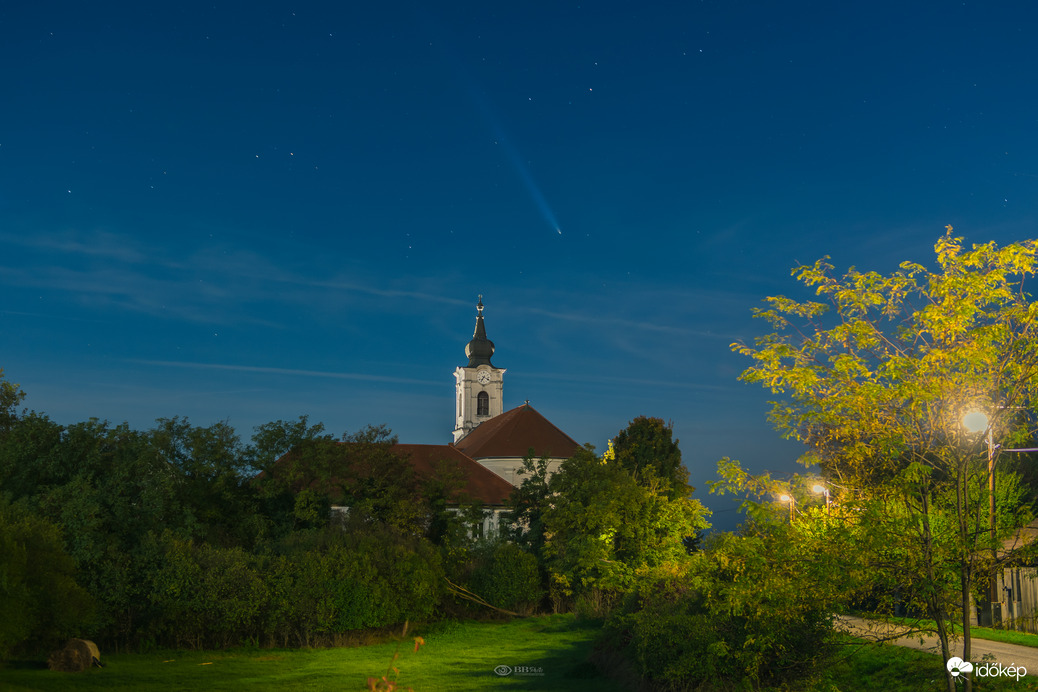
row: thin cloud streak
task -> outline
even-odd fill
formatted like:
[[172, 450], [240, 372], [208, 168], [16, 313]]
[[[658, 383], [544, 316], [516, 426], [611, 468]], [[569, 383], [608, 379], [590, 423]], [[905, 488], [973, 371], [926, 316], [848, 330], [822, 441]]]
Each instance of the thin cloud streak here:
[[405, 384], [442, 387], [444, 382], [438, 380], [434, 381], [357, 373], [349, 373], [252, 366], [243, 366], [214, 363], [200, 363], [173, 361], [143, 360], [131, 359], [127, 362], [140, 364], [166, 367], [243, 372], [338, 379]]
[[516, 310], [550, 317], [564, 321], [574, 321], [615, 327], [630, 328], [649, 331], [656, 331], [670, 334], [693, 337], [732, 339], [737, 337], [727, 334], [704, 331], [647, 322], [641, 322], [616, 318], [602, 318], [572, 313], [567, 314], [555, 312], [538, 308], [520, 308]]
[[553, 373], [523, 373], [524, 378], [555, 381], [566, 381], [588, 383], [603, 383], [621, 385], [632, 385], [658, 387], [667, 387], [703, 391], [731, 391], [731, 386], [725, 386], [676, 381], [663, 381], [602, 376], [584, 376]]
[[0, 243], [15, 245], [39, 251], [94, 257], [103, 257], [134, 264], [143, 263], [152, 263], [151, 257], [146, 253], [133, 248], [131, 242], [123, 235], [106, 232], [91, 232], [85, 233], [69, 231], [65, 233], [54, 233], [0, 234]]

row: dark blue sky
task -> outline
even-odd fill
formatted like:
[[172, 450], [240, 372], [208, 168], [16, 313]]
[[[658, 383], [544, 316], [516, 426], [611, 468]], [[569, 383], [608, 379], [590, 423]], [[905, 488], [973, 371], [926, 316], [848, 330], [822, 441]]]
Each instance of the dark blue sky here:
[[768, 393], [735, 381], [745, 363], [728, 345], [764, 331], [749, 314], [766, 294], [798, 294], [789, 269], [828, 254], [836, 265], [890, 271], [905, 259], [931, 263], [933, 243], [948, 223], [973, 243], [1035, 237], [1038, 137], [1033, 40], [1038, 11], [1032, 3], [744, 2], [720, 0], [695, 3], [298, 3], [6, 3], [0, 11], [0, 365], [29, 394], [28, 405], [66, 423], [95, 416], [147, 428], [156, 417], [187, 416], [198, 425], [226, 419], [247, 437], [258, 423], [306, 414], [337, 432], [385, 422], [406, 442], [447, 442], [453, 425], [453, 371], [473, 330], [477, 294], [484, 294], [487, 329], [505, 376], [506, 410], [527, 400], [578, 441], [599, 446], [639, 414], [672, 419], [695, 484], [704, 491], [718, 457], [729, 454], [755, 469], [791, 469], [799, 447], [781, 441], [766, 423]]

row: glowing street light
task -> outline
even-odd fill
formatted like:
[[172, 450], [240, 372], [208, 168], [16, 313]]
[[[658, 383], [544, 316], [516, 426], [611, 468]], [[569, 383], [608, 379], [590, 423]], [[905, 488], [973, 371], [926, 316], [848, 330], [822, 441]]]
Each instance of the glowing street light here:
[[962, 424], [968, 432], [975, 433], [984, 432], [988, 427], [988, 417], [982, 411], [971, 411], [964, 416], [962, 420]]
[[794, 499], [791, 495], [787, 494], [781, 494], [778, 499], [782, 502], [788, 502], [790, 509], [790, 520], [792, 523], [794, 516]]

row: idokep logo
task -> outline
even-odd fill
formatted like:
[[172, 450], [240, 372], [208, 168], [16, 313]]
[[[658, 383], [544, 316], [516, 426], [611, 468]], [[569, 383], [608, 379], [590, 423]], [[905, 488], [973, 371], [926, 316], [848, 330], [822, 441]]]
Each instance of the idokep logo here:
[[971, 672], [975, 678], [1012, 677], [1018, 681], [1022, 677], [1027, 675], [1027, 667], [1013, 665], [1005, 666], [998, 663], [987, 662], [974, 665], [958, 657], [953, 657], [947, 661], [946, 668], [954, 678]]
[[946, 667], [953, 677], [957, 677], [962, 674], [973, 672], [973, 667], [972, 663], [963, 661], [964, 660], [958, 657], [953, 657], [946, 662]]

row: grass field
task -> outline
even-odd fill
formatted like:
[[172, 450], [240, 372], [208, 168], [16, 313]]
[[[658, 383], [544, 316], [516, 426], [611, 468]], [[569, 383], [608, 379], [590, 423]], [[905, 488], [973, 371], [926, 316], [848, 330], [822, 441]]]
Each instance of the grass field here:
[[[227, 691], [250, 690], [364, 691], [367, 678], [384, 675], [398, 645], [391, 643], [349, 648], [288, 650], [244, 649], [212, 652], [163, 652], [102, 656], [106, 667], [79, 674], [54, 673], [38, 665], [21, 664], [0, 668], [0, 689], [6, 692], [102, 690], [166, 691], [183, 690]], [[401, 644], [398, 661], [400, 690], [412, 687], [416, 692], [510, 690], [622, 692], [623, 686], [601, 675], [588, 661], [599, 624], [561, 615], [491, 623], [445, 623], [412, 633], [423, 636], [426, 643], [416, 655], [411, 634]], [[889, 692], [914, 692], [945, 689], [939, 663], [934, 655], [890, 645], [879, 646], [846, 636], [838, 658], [811, 684], [800, 683], [786, 689], [801, 692], [851, 692], [859, 690], [883, 690]], [[983, 681], [976, 690], [1038, 690], [1038, 679]], [[509, 676], [496, 675], [494, 668], [504, 665], [513, 669]]]
[[[416, 691], [533, 690], [560, 691], [597, 690], [616, 692], [622, 689], [598, 674], [594, 666], [587, 662], [599, 626], [567, 616], [547, 616], [500, 623], [445, 623], [411, 633], [402, 644], [397, 664], [401, 690], [412, 686]], [[165, 652], [101, 656], [106, 667], [79, 674], [56, 673], [39, 667], [17, 666], [0, 669], [0, 689], [18, 692], [72, 690], [220, 690], [273, 690], [280, 691], [367, 690], [367, 678], [385, 675], [397, 645], [391, 643], [352, 648], [296, 650], [234, 650], [214, 652]], [[422, 635], [426, 643], [416, 655], [411, 634]], [[499, 666], [509, 666], [513, 671], [504, 677], [493, 672]]]
[[[879, 645], [846, 636], [841, 638], [844, 644], [830, 668], [822, 673], [822, 678], [804, 692], [831, 692], [835, 689], [841, 692], [850, 692], [860, 690], [882, 690], [886, 692], [940, 692], [946, 689], [940, 661], [938, 655], [889, 644]], [[1028, 677], [1020, 680], [1004, 679], [974, 680], [974, 689], [980, 692], [991, 690], [1006, 691], [1038, 691], [1038, 678]]]

